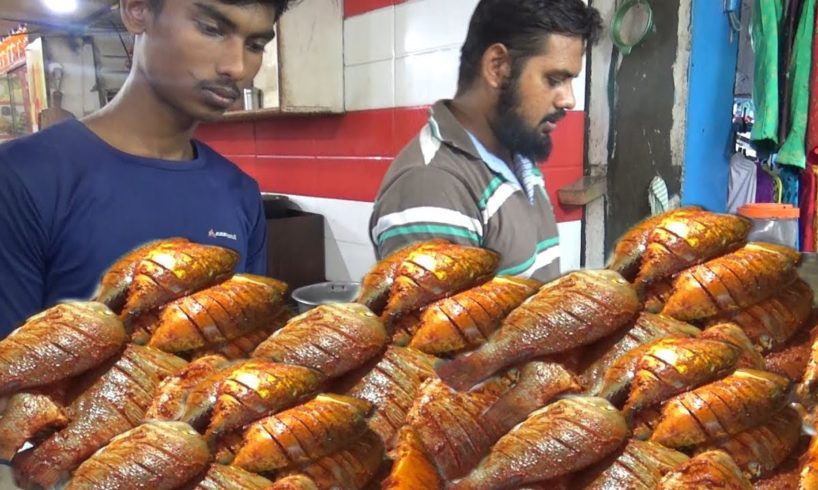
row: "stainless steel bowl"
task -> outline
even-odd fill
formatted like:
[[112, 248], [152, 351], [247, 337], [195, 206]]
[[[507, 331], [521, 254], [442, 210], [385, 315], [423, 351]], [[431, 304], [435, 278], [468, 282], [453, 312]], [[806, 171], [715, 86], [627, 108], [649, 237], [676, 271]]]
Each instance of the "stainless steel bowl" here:
[[814, 303], [818, 303], [818, 253], [810, 252], [802, 252], [802, 257], [798, 267], [798, 271], [799, 277], [810, 285], [814, 293]]
[[299, 312], [305, 312], [319, 305], [335, 303], [345, 303], [353, 301], [360, 289], [360, 283], [354, 282], [331, 281], [329, 282], [319, 283], [305, 286], [295, 289], [292, 294], [292, 298], [297, 302]]

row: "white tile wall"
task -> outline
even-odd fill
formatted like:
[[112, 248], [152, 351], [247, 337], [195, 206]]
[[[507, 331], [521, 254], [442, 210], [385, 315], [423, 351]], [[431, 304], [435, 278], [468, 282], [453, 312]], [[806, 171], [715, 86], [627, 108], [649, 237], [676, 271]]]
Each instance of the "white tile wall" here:
[[392, 60], [395, 55], [395, 10], [394, 6], [390, 6], [348, 18], [344, 22], [344, 60], [346, 66], [361, 64], [375, 61]]
[[395, 63], [395, 102], [398, 107], [425, 105], [430, 104], [439, 99], [453, 97], [456, 91], [459, 65], [459, 47], [408, 55], [397, 59]]
[[439, 49], [445, 47], [460, 47], [465, 39], [470, 18], [478, 2], [477, 0], [415, 0], [395, 6], [395, 52], [398, 57], [409, 54]]
[[391, 60], [379, 61], [344, 67], [345, 77], [344, 87], [345, 93], [345, 108], [349, 111], [354, 111], [372, 109], [390, 108], [396, 106], [395, 89], [395, 61]]
[[[467, 33], [469, 20], [478, 0], [412, 0], [393, 7], [382, 8], [346, 19], [344, 23], [345, 99], [347, 110], [359, 110], [424, 105], [429, 105], [438, 99], [452, 97], [455, 91], [459, 66], [459, 52]], [[573, 83], [577, 111], [585, 109], [585, 69]]]
[[371, 244], [361, 244], [327, 240], [326, 244], [326, 274], [327, 280], [342, 281], [360, 281], [376, 262], [375, 252]]
[[576, 104], [573, 110], [580, 111], [584, 111], [585, 109], [586, 74], [586, 65], [587, 57], [583, 57], [582, 70], [576, 79], [573, 80], [573, 84], [572, 86], [576, 103]]
[[325, 236], [351, 243], [366, 244], [370, 243], [368, 236], [369, 230], [369, 221], [373, 208], [373, 203], [368, 202], [344, 200], [295, 195], [289, 195], [291, 202], [301, 210], [308, 212], [323, 214], [325, 218]]
[[580, 220], [561, 223], [558, 223], [558, 230], [560, 238], [561, 270], [564, 273], [580, 269], [581, 259], [581, 243], [582, 224]]

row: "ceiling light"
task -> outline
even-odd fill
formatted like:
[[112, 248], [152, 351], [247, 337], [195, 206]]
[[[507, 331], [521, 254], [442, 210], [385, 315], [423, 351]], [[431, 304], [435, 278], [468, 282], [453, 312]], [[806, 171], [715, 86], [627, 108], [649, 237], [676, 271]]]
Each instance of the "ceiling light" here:
[[59, 14], [67, 14], [75, 12], [77, 10], [78, 4], [77, 0], [42, 0], [46, 7], [50, 9], [53, 12]]

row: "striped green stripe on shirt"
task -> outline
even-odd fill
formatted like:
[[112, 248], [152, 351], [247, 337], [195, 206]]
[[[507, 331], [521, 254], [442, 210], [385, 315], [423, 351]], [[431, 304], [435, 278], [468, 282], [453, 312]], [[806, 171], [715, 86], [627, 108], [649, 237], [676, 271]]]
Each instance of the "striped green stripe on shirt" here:
[[494, 193], [503, 183], [503, 179], [499, 177], [495, 177], [495, 178], [491, 180], [489, 184], [483, 193], [481, 198], [478, 203], [478, 208], [483, 211], [487, 205], [489, 200]]
[[560, 241], [558, 235], [557, 237], [553, 237], [540, 242], [536, 246], [535, 253], [527, 260], [520, 264], [498, 271], [497, 275], [517, 275], [529, 269], [535, 262], [538, 254], [554, 246], [558, 245]]
[[387, 240], [394, 237], [407, 235], [422, 234], [454, 236], [468, 239], [478, 246], [480, 243], [480, 238], [478, 234], [470, 230], [460, 227], [444, 225], [416, 224], [393, 227], [381, 234], [378, 238], [379, 244], [383, 244]]

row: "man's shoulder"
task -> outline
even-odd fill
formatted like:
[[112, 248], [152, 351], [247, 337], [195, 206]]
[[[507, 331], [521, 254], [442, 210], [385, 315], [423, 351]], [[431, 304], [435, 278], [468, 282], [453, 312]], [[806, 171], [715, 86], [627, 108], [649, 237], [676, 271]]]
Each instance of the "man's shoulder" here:
[[242, 180], [242, 181], [255, 183], [254, 179], [236, 164], [216, 151], [205, 143], [198, 139], [194, 141], [198, 152], [201, 152], [201, 157], [205, 160], [212, 171], [222, 173], [229, 177]]
[[486, 181], [492, 178], [491, 172], [480, 161], [475, 159], [443, 142], [436, 140], [426, 140], [421, 131], [396, 157], [390, 166], [384, 181], [385, 186], [400, 180], [404, 182], [417, 181], [418, 185], [433, 184], [447, 185], [454, 182], [467, 187], [483, 187]]
[[197, 151], [201, 152], [201, 156], [206, 162], [207, 167], [212, 174], [209, 178], [218, 180], [227, 189], [232, 189], [235, 195], [240, 195], [243, 203], [248, 209], [255, 209], [259, 200], [261, 199], [260, 188], [256, 180], [242, 169], [236, 164], [207, 145], [199, 140], [194, 140], [196, 145]]
[[68, 121], [35, 133], [28, 135], [0, 144], [0, 161], [11, 162], [18, 162], [34, 156], [58, 156], [74, 150], [80, 142], [76, 137], [76, 132], [74, 127], [75, 121]]
[[54, 185], [68, 175], [83, 175], [83, 168], [88, 168], [95, 163], [82, 155], [98, 154], [88, 147], [88, 140], [78, 137], [76, 130], [72, 125], [75, 121], [69, 121], [51, 127], [40, 132], [18, 138], [0, 145], [0, 177], [13, 179], [42, 189], [51, 188], [48, 182], [54, 182]]

